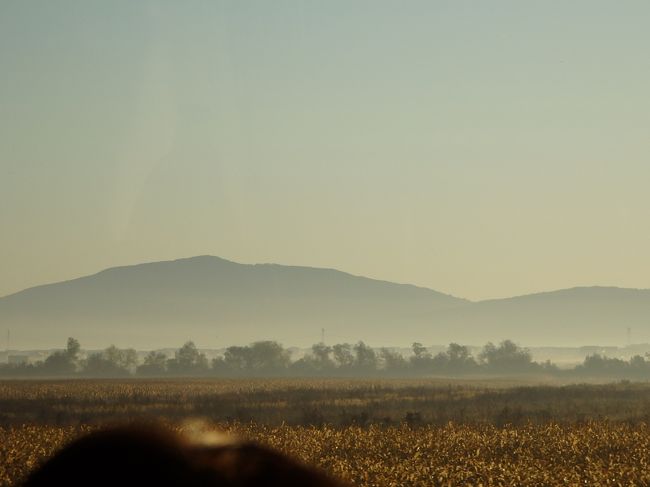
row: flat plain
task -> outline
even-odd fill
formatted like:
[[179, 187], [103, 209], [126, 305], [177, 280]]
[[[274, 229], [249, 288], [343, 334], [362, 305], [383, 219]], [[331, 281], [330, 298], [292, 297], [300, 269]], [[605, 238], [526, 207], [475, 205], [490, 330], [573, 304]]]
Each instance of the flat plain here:
[[39, 463], [76, 436], [106, 424], [155, 419], [181, 430], [221, 431], [275, 447], [357, 485], [376, 486], [435, 485], [650, 485], [650, 384], [632, 383], [567, 385], [529, 384], [514, 380], [450, 380], [438, 379], [380, 380], [325, 379], [221, 380], [129, 380], [9, 381], [0, 382], [0, 485], [14, 485]]

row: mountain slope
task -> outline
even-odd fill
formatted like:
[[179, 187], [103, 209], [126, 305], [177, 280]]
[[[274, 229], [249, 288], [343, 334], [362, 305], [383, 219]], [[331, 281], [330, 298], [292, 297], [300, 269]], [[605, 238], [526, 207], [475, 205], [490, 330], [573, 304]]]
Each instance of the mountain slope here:
[[470, 306], [448, 313], [443, 311], [438, 317], [440, 326], [457, 330], [456, 340], [466, 343], [482, 344], [489, 340], [494, 341], [508, 338], [529, 345], [577, 346], [597, 344], [602, 345], [625, 345], [627, 338], [627, 327], [631, 328], [631, 338], [635, 343], [650, 342], [650, 290], [627, 289], [611, 287], [580, 287], [569, 289], [474, 303]]
[[62, 346], [67, 336], [76, 336], [86, 347], [104, 347], [111, 343], [144, 349], [179, 345], [189, 338], [206, 347], [219, 347], [265, 339], [279, 340], [286, 345], [306, 346], [318, 341], [323, 327], [329, 343], [363, 340], [373, 345], [407, 345], [414, 341], [430, 344], [460, 343], [476, 345], [508, 338], [528, 346], [622, 345], [630, 327], [634, 343], [650, 342], [650, 290], [592, 287], [577, 288], [474, 303], [424, 288], [359, 277], [335, 270], [267, 264], [245, 265], [210, 256], [111, 268], [88, 277], [31, 288], [0, 299], [0, 330], [11, 329], [12, 345], [17, 348], [44, 348]]
[[442, 310], [467, 305], [467, 301], [423, 288], [354, 276], [335, 270], [265, 264], [245, 265], [210, 256], [113, 268], [83, 278], [31, 288], [0, 299], [0, 328], [11, 328], [15, 346], [43, 347], [60, 345], [68, 335], [77, 337], [87, 346], [104, 346], [109, 343], [146, 348], [175, 345], [191, 338], [204, 346], [221, 346], [261, 339], [277, 339], [289, 344], [309, 344], [319, 340], [321, 328], [325, 328], [328, 339], [337, 341], [362, 339], [378, 342], [402, 342], [428, 335], [435, 314]]

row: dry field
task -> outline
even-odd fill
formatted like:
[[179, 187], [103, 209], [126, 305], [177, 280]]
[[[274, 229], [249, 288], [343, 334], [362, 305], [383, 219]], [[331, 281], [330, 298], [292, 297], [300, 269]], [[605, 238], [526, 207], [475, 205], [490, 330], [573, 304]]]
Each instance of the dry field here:
[[[644, 425], [611, 424], [601, 421], [572, 426], [554, 424], [507, 427], [457, 425], [412, 427], [405, 426], [331, 427], [277, 426], [227, 424], [216, 426], [221, 430], [262, 442], [324, 469], [356, 485], [373, 486], [492, 485], [519, 485], [552, 486], [556, 485], [625, 486], [650, 484], [650, 429]], [[20, 426], [0, 429], [0, 485], [12, 485], [40, 461], [66, 442], [83, 432], [85, 428], [46, 426]]]
[[[644, 420], [650, 409], [650, 387], [639, 384], [621, 384], [608, 386], [526, 387], [499, 382], [487, 384], [398, 381], [392, 382], [356, 381], [177, 381], [173, 382], [103, 381], [7, 382], [0, 384], [0, 403], [3, 421], [0, 427], [0, 485], [13, 485], [39, 462], [68, 441], [102, 423], [156, 416], [183, 430], [187, 418], [202, 416], [204, 428], [217, 429], [269, 445], [321, 467], [355, 485], [379, 486], [480, 485], [650, 485], [650, 429]], [[233, 410], [232, 400], [245, 405], [253, 421], [219, 418]], [[465, 409], [463, 421], [444, 421], [455, 405]], [[518, 411], [512, 422], [504, 421], [503, 407]], [[291, 419], [283, 424], [277, 420], [284, 415]], [[546, 415], [536, 414], [543, 403]], [[435, 412], [440, 407], [448, 413]]]

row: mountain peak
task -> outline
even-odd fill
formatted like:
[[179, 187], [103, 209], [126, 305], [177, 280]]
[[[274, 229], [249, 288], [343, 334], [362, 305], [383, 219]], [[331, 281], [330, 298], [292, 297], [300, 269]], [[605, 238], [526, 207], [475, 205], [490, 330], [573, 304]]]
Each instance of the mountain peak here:
[[414, 336], [422, 335], [437, 310], [466, 304], [465, 300], [424, 288], [355, 276], [337, 270], [273, 264], [241, 264], [215, 256], [203, 255], [180, 259], [109, 268], [96, 274], [68, 281], [31, 288], [0, 299], [0, 323], [21, 331], [13, 333], [17, 342], [22, 334], [31, 347], [45, 340], [51, 347], [67, 336], [74, 336], [86, 343], [101, 346], [115, 341], [131, 346], [173, 345], [191, 338], [210, 345], [221, 346], [264, 339], [278, 339], [288, 343], [309, 344], [317, 341], [321, 328], [326, 328], [330, 334], [354, 341], [382, 336], [387, 343], [391, 341], [397, 325], [414, 326]]
[[509, 338], [530, 345], [582, 345], [587, 342], [620, 344], [627, 328], [633, 328], [636, 339], [650, 342], [650, 290], [597, 286], [573, 288], [474, 303], [425, 288], [357, 276], [333, 269], [272, 264], [241, 264], [211, 254], [172, 260], [109, 268], [96, 274], [68, 281], [31, 288], [0, 299], [0, 329], [11, 329], [16, 347], [47, 348], [59, 345], [70, 335], [80, 339], [85, 346], [102, 347], [112, 343], [146, 349], [179, 345], [190, 338], [203, 346], [216, 348], [266, 339], [281, 341], [288, 345], [309, 345], [318, 341], [323, 328], [331, 342], [353, 342], [364, 340], [374, 345], [408, 345], [415, 341], [440, 344], [454, 342], [477, 344]]

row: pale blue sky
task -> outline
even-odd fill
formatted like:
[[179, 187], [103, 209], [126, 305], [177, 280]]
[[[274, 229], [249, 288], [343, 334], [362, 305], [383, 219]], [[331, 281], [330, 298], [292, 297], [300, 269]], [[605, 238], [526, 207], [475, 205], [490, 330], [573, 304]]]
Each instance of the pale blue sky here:
[[0, 13], [0, 296], [36, 284], [75, 277], [116, 265], [210, 253], [241, 262], [263, 262], [332, 267], [367, 276], [417, 284], [476, 300], [588, 284], [650, 288], [650, 137], [650, 60], [650, 3], [643, 1], [448, 1], [444, 2], [320, 1], [147, 2], [121, 1], [2, 1]]

